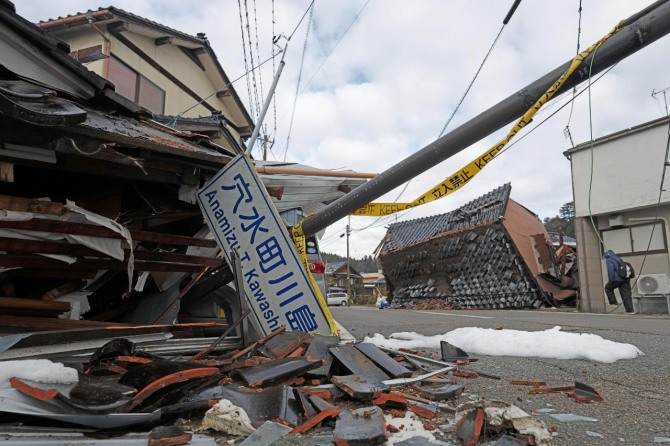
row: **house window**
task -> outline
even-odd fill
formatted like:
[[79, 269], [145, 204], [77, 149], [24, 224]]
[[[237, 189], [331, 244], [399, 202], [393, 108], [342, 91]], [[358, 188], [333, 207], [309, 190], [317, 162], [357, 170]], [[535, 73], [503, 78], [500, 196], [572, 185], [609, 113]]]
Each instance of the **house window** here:
[[647, 250], [651, 253], [660, 253], [668, 251], [665, 238], [665, 229], [662, 222], [638, 225], [624, 228], [611, 229], [602, 231], [603, 241], [605, 246], [620, 255], [625, 254], [644, 254]]
[[161, 114], [164, 112], [165, 97], [165, 91], [160, 88], [144, 76], [140, 74], [118, 59], [114, 56], [110, 56], [109, 65], [109, 80], [116, 86], [116, 92], [146, 108], [154, 113]]

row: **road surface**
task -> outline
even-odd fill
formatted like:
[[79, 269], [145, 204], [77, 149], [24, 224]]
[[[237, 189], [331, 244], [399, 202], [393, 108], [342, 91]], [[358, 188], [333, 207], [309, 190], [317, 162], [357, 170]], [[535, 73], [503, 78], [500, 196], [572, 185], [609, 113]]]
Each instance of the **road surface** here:
[[[426, 335], [443, 334], [460, 327], [503, 328], [530, 331], [544, 330], [557, 326], [563, 331], [595, 334], [612, 341], [633, 344], [645, 353], [643, 357], [606, 364], [584, 360], [566, 360], [526, 357], [478, 356], [479, 360], [470, 367], [483, 372], [500, 376], [501, 381], [480, 377], [476, 379], [457, 378], [458, 382], [465, 385], [468, 394], [461, 398], [463, 402], [473, 399], [499, 400], [518, 406], [527, 412], [539, 409], [548, 409], [597, 419], [597, 421], [564, 423], [556, 421], [547, 414], [536, 414], [549, 428], [553, 426], [557, 429], [553, 444], [567, 446], [598, 445], [659, 445], [655, 440], [670, 438], [670, 317], [666, 315], [657, 316], [613, 314], [609, 315], [543, 310], [527, 311], [503, 310], [447, 311], [381, 310], [370, 307], [331, 308], [335, 318], [358, 342], [368, 335], [379, 333], [387, 337], [394, 332], [413, 331]], [[542, 380], [550, 386], [568, 385], [578, 381], [594, 386], [605, 399], [601, 402], [579, 404], [564, 394], [529, 395], [527, 387], [511, 385], [513, 379]]]

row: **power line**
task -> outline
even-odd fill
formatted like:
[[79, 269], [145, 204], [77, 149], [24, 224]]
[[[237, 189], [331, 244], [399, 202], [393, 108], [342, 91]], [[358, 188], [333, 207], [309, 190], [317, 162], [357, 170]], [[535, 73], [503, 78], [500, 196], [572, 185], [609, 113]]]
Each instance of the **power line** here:
[[[288, 131], [287, 136], [286, 144], [283, 153], [283, 161], [285, 161], [289, 146], [292, 129], [298, 94], [299, 89], [304, 65], [305, 56], [311, 28], [313, 16], [314, 9], [313, 5], [310, 9], [310, 14], [304, 41], [302, 54], [295, 94], [289, 127]], [[312, 1], [312, 6], [314, 3]]]
[[[247, 86], [248, 102], [251, 108], [253, 105], [253, 99], [251, 89], [251, 84], [249, 80], [249, 76], [250, 72], [249, 67], [249, 63], [247, 59], [246, 40], [244, 32], [244, 22], [242, 14], [242, 7], [241, 2], [242, 1], [238, 0], [238, 8], [240, 23], [240, 28], [242, 41], [243, 53], [243, 57], [245, 69], [245, 75], [247, 82]], [[253, 107], [251, 111], [253, 114]]]
[[[580, 50], [580, 38], [581, 30], [582, 8], [582, 0], [580, 0], [578, 12], [579, 16], [578, 24], [577, 37], [577, 50], [576, 54], [579, 54]], [[574, 106], [574, 102], [573, 101], [571, 107], [570, 112], [566, 126], [564, 130], [564, 134], [569, 138], [573, 148], [575, 146], [570, 130], [569, 126], [570, 124]], [[574, 96], [577, 87], [575, 86], [572, 90]]]
[[[250, 27], [250, 23], [248, 11], [248, 1], [244, 0], [244, 4], [246, 21], [246, 27], [248, 39], [248, 45], [250, 60], [253, 65], [254, 59], [252, 41]], [[252, 71], [251, 75], [253, 91], [254, 95], [254, 104], [256, 111], [256, 119], [260, 116], [261, 111], [261, 107], [260, 103], [263, 99], [259, 99], [258, 86], [257, 88], [256, 72]]]
[[357, 20], [370, 1], [371, 0], [367, 0], [366, 2], [353, 19], [335, 44], [331, 49], [322, 62], [316, 70], [312, 75], [299, 94], [302, 94], [305, 90], [311, 83], [316, 74], [318, 73], [340, 43], [347, 34], [353, 25]]
[[447, 128], [465, 99], [467, 95], [477, 78], [487, 60], [492, 52], [504, 29], [514, 13], [521, 0], [516, 0], [504, 19], [503, 24], [489, 49], [471, 81], [452, 113], [443, 127], [438, 137], [439, 138], [443, 135]]

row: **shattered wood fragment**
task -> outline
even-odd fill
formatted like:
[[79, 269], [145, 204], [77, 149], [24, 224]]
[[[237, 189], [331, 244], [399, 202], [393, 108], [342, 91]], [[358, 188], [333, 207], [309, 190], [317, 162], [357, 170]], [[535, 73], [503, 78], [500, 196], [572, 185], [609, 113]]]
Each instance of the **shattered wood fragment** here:
[[151, 359], [142, 357], [134, 356], [118, 356], [116, 361], [138, 364], [145, 364], [153, 362]]
[[273, 360], [263, 357], [259, 356], [255, 356], [247, 359], [242, 359], [234, 360], [231, 364], [221, 366], [221, 372], [229, 372], [236, 369], [252, 367], [267, 363]]
[[437, 415], [438, 408], [431, 404], [417, 404], [410, 406], [410, 411], [418, 415], [423, 418], [430, 419], [434, 419]]
[[229, 365], [235, 361], [231, 358], [223, 358], [221, 359], [200, 359], [191, 362], [204, 366], [213, 367], [221, 367]]
[[310, 395], [316, 397], [328, 399], [331, 399], [333, 396], [330, 390], [319, 390], [313, 389], [315, 390], [304, 390]]
[[567, 386], [545, 387], [538, 387], [530, 389], [528, 393], [531, 394], [539, 394], [554, 393], [558, 393], [573, 390], [575, 386]]
[[237, 359], [254, 350], [258, 347], [264, 345], [268, 341], [277, 335], [285, 331], [286, 327], [285, 326], [281, 326], [263, 338], [251, 344], [245, 348], [238, 351], [233, 354], [230, 358], [234, 360]]
[[301, 346], [288, 355], [286, 356], [289, 357], [299, 357], [303, 355], [306, 349], [304, 346]]
[[251, 344], [243, 349], [241, 349], [235, 352], [232, 353], [234, 353], [229, 359], [231, 360], [235, 360], [254, 350], [259, 344], [259, 342], [258, 341]]
[[402, 396], [392, 393], [387, 394], [382, 394], [378, 397], [373, 400], [373, 404], [378, 406], [383, 407], [395, 408], [405, 410], [408, 406], [408, 402], [406, 398]]
[[160, 426], [152, 429], [148, 435], [148, 446], [176, 446], [188, 443], [192, 440], [192, 434], [183, 431], [175, 426]]
[[290, 433], [293, 434], [303, 434], [312, 428], [316, 426], [325, 420], [329, 418], [336, 418], [341, 412], [341, 410], [336, 408], [329, 408], [324, 410], [313, 416], [301, 425], [293, 429]]
[[394, 390], [393, 389], [390, 393], [404, 398], [408, 400], [421, 402], [426, 403], [430, 403], [431, 401], [425, 398], [420, 397], [418, 396], [405, 393]]
[[477, 378], [479, 377], [479, 373], [475, 372], [465, 371], [454, 370], [452, 373], [453, 376], [468, 378]]
[[15, 389], [24, 394], [32, 397], [39, 400], [44, 401], [49, 401], [55, 398], [59, 393], [59, 391], [55, 389], [50, 389], [46, 390], [31, 385], [18, 378], [14, 377], [10, 379], [10, 385]]
[[547, 386], [546, 382], [537, 380], [512, 380], [510, 383], [513, 385], [518, 385], [527, 386], [538, 387]]

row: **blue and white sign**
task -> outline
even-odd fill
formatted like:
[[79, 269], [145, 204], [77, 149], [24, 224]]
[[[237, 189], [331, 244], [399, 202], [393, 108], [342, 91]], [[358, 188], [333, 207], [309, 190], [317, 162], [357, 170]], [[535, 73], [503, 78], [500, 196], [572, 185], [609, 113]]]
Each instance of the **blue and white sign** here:
[[262, 330], [261, 335], [267, 335], [284, 324], [288, 330], [298, 330], [330, 334], [328, 318], [321, 306], [300, 260], [298, 253], [282, 220], [275, 208], [264, 186], [247, 157], [241, 153], [228, 164], [198, 192], [198, 201], [207, 223], [219, 244], [228, 263], [232, 264], [230, 256], [232, 251], [238, 251], [243, 272], [246, 298], [252, 311], [253, 325]]

